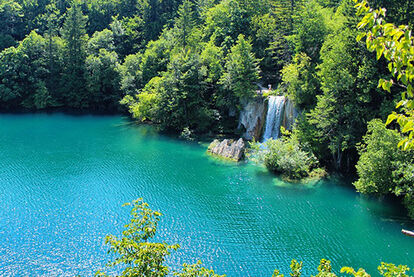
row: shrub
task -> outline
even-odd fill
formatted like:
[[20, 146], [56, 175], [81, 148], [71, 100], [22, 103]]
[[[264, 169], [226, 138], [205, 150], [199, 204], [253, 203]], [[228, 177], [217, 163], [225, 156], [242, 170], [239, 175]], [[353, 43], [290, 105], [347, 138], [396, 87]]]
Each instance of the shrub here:
[[[263, 144], [257, 143], [252, 143], [251, 146], [252, 150], [250, 156], [257, 162], [261, 162], [271, 171], [278, 174], [282, 174], [286, 178], [295, 180], [308, 177], [313, 169], [317, 168], [319, 163], [315, 156], [312, 152], [306, 150], [304, 146], [300, 144], [295, 135], [291, 135], [285, 131], [281, 131], [286, 135], [278, 140], [270, 139]], [[324, 175], [319, 172], [318, 175]]]

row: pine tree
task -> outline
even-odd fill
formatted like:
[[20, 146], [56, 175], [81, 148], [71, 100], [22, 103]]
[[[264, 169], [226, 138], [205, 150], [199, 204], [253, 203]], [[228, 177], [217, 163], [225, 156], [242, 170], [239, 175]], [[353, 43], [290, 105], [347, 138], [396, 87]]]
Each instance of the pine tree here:
[[84, 101], [86, 97], [85, 76], [84, 78], [86, 53], [86, 45], [87, 39], [86, 30], [87, 16], [83, 15], [79, 1], [74, 1], [71, 7], [67, 11], [62, 31], [62, 35], [65, 44], [64, 51], [64, 61], [65, 65], [62, 78], [62, 91], [64, 100], [67, 106], [77, 108], [83, 108], [88, 106], [88, 103]]
[[175, 23], [175, 30], [176, 38], [178, 45], [184, 48], [188, 46], [189, 37], [195, 25], [194, 13], [192, 9], [193, 9], [193, 5], [189, 0], [185, 0], [181, 6], [179, 8], [178, 12], [178, 16]]
[[258, 61], [252, 52], [252, 45], [244, 37], [244, 35], [239, 35], [237, 42], [231, 49], [231, 51], [227, 57], [226, 70], [221, 79], [221, 83], [235, 95], [241, 101], [245, 100], [253, 96], [255, 92], [256, 83], [259, 81], [259, 72]]

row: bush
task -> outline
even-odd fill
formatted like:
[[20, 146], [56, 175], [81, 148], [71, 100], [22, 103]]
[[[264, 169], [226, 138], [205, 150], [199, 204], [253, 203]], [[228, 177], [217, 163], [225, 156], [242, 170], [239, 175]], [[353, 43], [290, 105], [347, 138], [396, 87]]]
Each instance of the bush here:
[[[270, 139], [263, 144], [257, 143], [252, 143], [251, 145], [252, 151], [250, 155], [256, 162], [261, 162], [271, 171], [278, 174], [282, 174], [285, 178], [296, 180], [308, 177], [313, 169], [316, 169], [318, 165], [318, 161], [312, 152], [306, 150], [299, 142], [296, 136], [288, 134], [278, 140]], [[325, 175], [320, 172], [316, 175]]]

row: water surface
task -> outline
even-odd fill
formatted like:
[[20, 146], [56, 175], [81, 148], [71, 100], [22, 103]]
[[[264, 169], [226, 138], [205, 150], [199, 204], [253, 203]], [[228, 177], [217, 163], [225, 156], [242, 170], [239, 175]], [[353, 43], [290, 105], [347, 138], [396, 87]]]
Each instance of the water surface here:
[[123, 203], [142, 197], [155, 209], [164, 213], [158, 238], [171, 243], [180, 243], [181, 249], [171, 257], [170, 263], [195, 262], [200, 259], [218, 272], [230, 276], [270, 276], [275, 267], [286, 273], [292, 258], [304, 261], [305, 276], [314, 273], [320, 258], [330, 259], [337, 271], [343, 265], [366, 268], [375, 276], [376, 268], [381, 261], [414, 265], [414, 239], [400, 235], [401, 227], [412, 228], [411, 223], [405, 216], [402, 207], [389, 202], [360, 196], [347, 183], [331, 180], [312, 185], [287, 185], [257, 166], [249, 164], [236, 165], [219, 161], [206, 156], [204, 146], [157, 134], [152, 127], [145, 126], [137, 127], [121, 116], [74, 116], [59, 114], [42, 114], [4, 115], [0, 116], [0, 276], [71, 276], [78, 275], [89, 276], [102, 267], [108, 259], [104, 236], [110, 234], [119, 234], [128, 219], [128, 209], [120, 207]]

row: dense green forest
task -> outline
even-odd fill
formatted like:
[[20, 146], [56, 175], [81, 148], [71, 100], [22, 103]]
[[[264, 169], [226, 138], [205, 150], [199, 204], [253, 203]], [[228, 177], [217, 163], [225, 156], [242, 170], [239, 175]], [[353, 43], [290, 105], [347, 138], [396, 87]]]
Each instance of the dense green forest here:
[[[263, 160], [270, 170], [297, 178], [307, 177], [318, 166], [345, 173], [358, 173], [354, 185], [359, 192], [380, 195], [392, 194], [400, 197], [408, 209], [409, 215], [414, 218], [414, 170], [413, 71], [414, 48], [410, 30], [414, 24], [414, 3], [410, 0], [373, 0], [368, 3], [374, 8], [387, 8], [373, 13], [365, 6], [360, 6], [358, 14], [353, 0], [72, 0], [0, 0], [0, 111], [64, 110], [90, 112], [129, 112], [137, 121], [157, 123], [162, 129], [187, 134], [236, 134], [239, 113], [246, 103], [257, 96], [257, 87], [272, 85], [274, 93], [287, 95], [301, 111], [294, 129], [281, 140], [270, 140]], [[179, 246], [146, 242], [154, 236], [160, 215], [139, 201], [134, 203], [133, 218], [122, 239], [108, 237], [112, 252], [119, 256], [112, 265], [127, 264], [126, 274], [137, 274], [141, 276], [166, 276], [170, 269], [164, 265], [165, 258]], [[175, 276], [219, 276], [197, 264], [184, 266]], [[384, 264], [379, 268], [383, 276], [404, 276], [408, 268]], [[322, 260], [318, 276], [335, 276], [328, 261]], [[302, 263], [292, 262], [292, 276], [300, 276]], [[357, 276], [370, 276], [363, 272], [345, 268], [344, 272]], [[401, 113], [393, 113], [397, 105], [403, 108]], [[395, 25], [385, 25], [384, 17]], [[148, 221], [140, 221], [141, 216], [147, 216]], [[360, 34], [365, 31], [366, 43]]]
[[[133, 117], [140, 121], [157, 123], [164, 129], [180, 133], [234, 133], [237, 127], [238, 115], [244, 104], [256, 96], [257, 87], [271, 84], [275, 92], [288, 96], [302, 112], [292, 133], [285, 144], [287, 150], [284, 155], [290, 155], [289, 147], [302, 150], [303, 154], [292, 157], [283, 166], [273, 163], [274, 168], [280, 167], [301, 177], [309, 172], [312, 166], [308, 161], [342, 172], [357, 172], [360, 178], [355, 183], [356, 188], [363, 193], [392, 194], [402, 197], [414, 217], [414, 155], [412, 150], [396, 147], [399, 141], [411, 139], [400, 132], [413, 130], [413, 122], [395, 114], [399, 124], [392, 122], [386, 127], [385, 122], [403, 96], [412, 97], [412, 75], [398, 74], [402, 67], [412, 70], [412, 51], [403, 59], [404, 67], [397, 63], [387, 47], [381, 48], [382, 32], [371, 48], [356, 39], [360, 31], [357, 26], [365, 14], [357, 14], [352, 0], [138, 0], [0, 0], [0, 15], [3, 26], [0, 32], [0, 105], [1, 111], [65, 109], [93, 112], [112, 112], [129, 111]], [[413, 1], [375, 0], [369, 3], [374, 8], [385, 7], [387, 21], [412, 27], [414, 22]], [[385, 81], [378, 88], [378, 79], [389, 80], [396, 76], [403, 84], [391, 86], [391, 82]], [[412, 111], [412, 101], [401, 104]], [[370, 38], [377, 36], [379, 28], [374, 27], [374, 33], [369, 34]], [[412, 45], [412, 36], [407, 36], [408, 44]], [[295, 171], [300, 165], [304, 170]]]

